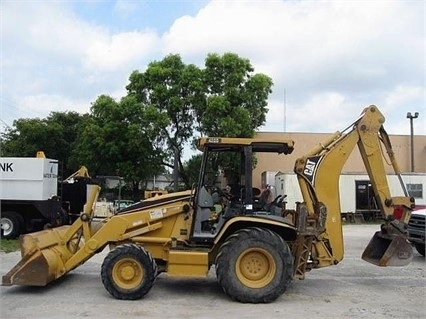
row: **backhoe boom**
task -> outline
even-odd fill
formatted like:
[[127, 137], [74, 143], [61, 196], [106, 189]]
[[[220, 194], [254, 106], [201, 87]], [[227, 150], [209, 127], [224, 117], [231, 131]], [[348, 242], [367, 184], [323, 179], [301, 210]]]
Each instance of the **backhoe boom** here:
[[[393, 239], [406, 236], [404, 228], [408, 221], [411, 211], [414, 207], [414, 199], [407, 196], [407, 192], [400, 176], [400, 171], [393, 152], [389, 137], [382, 125], [385, 121], [384, 117], [376, 106], [372, 105], [364, 109], [359, 119], [343, 132], [337, 132], [325, 141], [316, 146], [305, 156], [300, 158], [296, 161], [294, 170], [297, 176], [305, 205], [308, 211], [308, 221], [309, 229], [317, 235], [317, 240], [313, 241], [314, 249], [313, 258], [317, 258], [314, 262], [317, 268], [337, 263], [342, 260], [344, 252], [339, 190], [339, 180], [342, 169], [353, 149], [357, 146], [372, 184], [377, 202], [385, 222], [382, 226], [382, 231], [376, 235], [377, 241], [383, 239], [391, 243]], [[383, 148], [385, 149], [394, 171], [400, 177], [401, 187], [406, 196], [392, 197], [390, 192], [385, 169]], [[412, 248], [407, 244], [400, 255], [400, 262], [407, 263], [411, 260]], [[369, 257], [367, 248], [362, 259], [384, 267], [382, 256]], [[395, 206], [402, 206], [404, 212], [401, 220], [396, 220], [393, 215]], [[388, 257], [387, 265], [392, 265], [393, 260]], [[320, 215], [318, 207], [324, 207]]]

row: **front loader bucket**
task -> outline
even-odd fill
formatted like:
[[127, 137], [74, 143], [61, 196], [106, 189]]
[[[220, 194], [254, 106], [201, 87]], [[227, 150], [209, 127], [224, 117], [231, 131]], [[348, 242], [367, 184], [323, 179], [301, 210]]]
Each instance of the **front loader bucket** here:
[[102, 222], [96, 223], [92, 222], [93, 212], [93, 208], [100, 190], [100, 186], [93, 186], [81, 216], [71, 225], [58, 227], [24, 235], [20, 237], [21, 253], [22, 258], [7, 274], [2, 277], [2, 286], [8, 286], [15, 285], [44, 286], [62, 276], [87, 260], [99, 249], [104, 248], [98, 246], [98, 242], [95, 240], [90, 243], [86, 249], [85, 245], [100, 228], [103, 224]]
[[2, 278], [2, 286], [19, 285], [44, 286], [66, 273], [64, 265], [66, 261], [70, 257], [70, 253], [61, 239], [70, 226], [64, 226], [46, 230], [21, 236], [20, 239], [22, 259], [5, 275]]
[[413, 250], [407, 239], [402, 236], [394, 235], [388, 235], [384, 234], [380, 231], [377, 231], [365, 249], [362, 255], [362, 259], [368, 262], [381, 267], [392, 266], [403, 266], [407, 265], [411, 262], [413, 255]]

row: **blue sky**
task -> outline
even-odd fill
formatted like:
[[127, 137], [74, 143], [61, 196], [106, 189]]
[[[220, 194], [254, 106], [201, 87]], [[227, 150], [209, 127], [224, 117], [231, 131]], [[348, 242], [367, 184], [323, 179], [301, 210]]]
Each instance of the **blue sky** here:
[[186, 15], [192, 16], [197, 14], [200, 9], [203, 8], [208, 1], [182, 1], [164, 0], [136, 1], [122, 0], [120, 1], [73, 1], [70, 3], [73, 11], [82, 18], [95, 24], [102, 25], [110, 28], [115, 32], [124, 32], [128, 30], [138, 30], [148, 28], [160, 33], [166, 32], [176, 19]]
[[51, 111], [76, 111], [85, 114], [99, 95], [106, 94], [118, 99], [124, 96], [129, 75], [134, 70], [143, 71], [151, 61], [163, 59], [168, 54], [180, 54], [185, 64], [193, 63], [202, 67], [207, 54], [233, 52], [251, 61], [256, 73], [264, 73], [271, 77], [274, 83], [273, 92], [268, 101], [267, 121], [260, 131], [331, 132], [344, 128], [356, 118], [365, 106], [376, 103], [386, 116], [385, 127], [390, 134], [410, 134], [409, 122], [406, 118], [407, 112], [420, 112], [420, 117], [414, 121], [415, 134], [426, 135], [425, 115], [426, 57], [426, 2], [421, 0], [407, 1], [266, 1], [127, 1], [37, 1], [1, 0], [1, 52], [0, 129], [20, 118], [46, 117]]

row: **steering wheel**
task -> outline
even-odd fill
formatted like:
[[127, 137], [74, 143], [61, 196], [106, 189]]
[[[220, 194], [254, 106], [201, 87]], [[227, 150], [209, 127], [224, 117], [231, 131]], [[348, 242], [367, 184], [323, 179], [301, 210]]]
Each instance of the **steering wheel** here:
[[231, 200], [232, 196], [233, 195], [224, 191], [218, 187], [217, 187], [212, 191], [215, 192], [216, 192], [220, 195], [218, 196], [224, 197], [228, 200]]
[[270, 204], [273, 205], [280, 205], [277, 203], [281, 203], [282, 201], [282, 195], [278, 195]]

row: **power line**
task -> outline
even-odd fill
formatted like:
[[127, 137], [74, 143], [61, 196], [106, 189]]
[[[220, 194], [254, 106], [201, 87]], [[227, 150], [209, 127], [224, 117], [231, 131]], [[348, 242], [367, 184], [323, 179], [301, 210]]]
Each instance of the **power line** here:
[[41, 116], [45, 116], [45, 114], [36, 110], [29, 110], [25, 108], [17, 106], [17, 104], [11, 100], [4, 98], [5, 97], [0, 97], [2, 107], [4, 105], [11, 108], [18, 110], [21, 113], [25, 115], [19, 117], [33, 117], [34, 115], [35, 114]]
[[286, 132], [286, 90], [284, 87], [284, 103], [283, 118], [283, 132]]
[[0, 118], [0, 122], [4, 125], [3, 126], [9, 129], [11, 129], [11, 128], [4, 120]]

